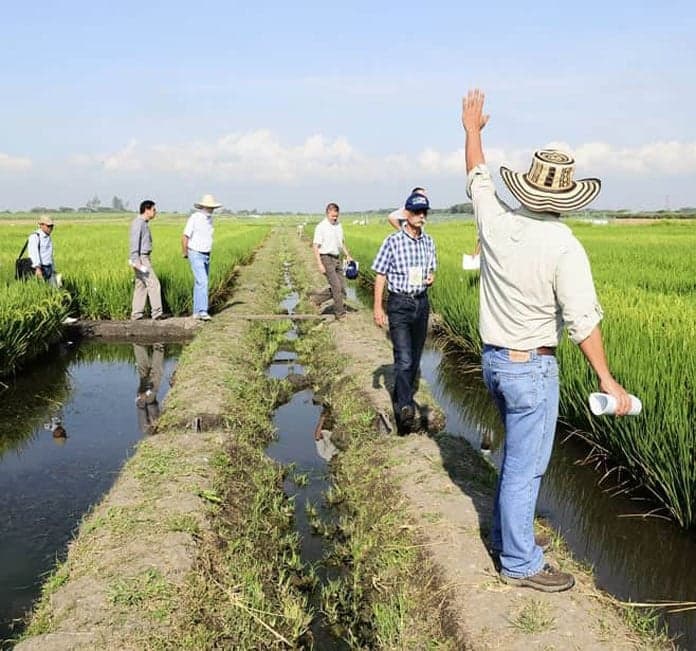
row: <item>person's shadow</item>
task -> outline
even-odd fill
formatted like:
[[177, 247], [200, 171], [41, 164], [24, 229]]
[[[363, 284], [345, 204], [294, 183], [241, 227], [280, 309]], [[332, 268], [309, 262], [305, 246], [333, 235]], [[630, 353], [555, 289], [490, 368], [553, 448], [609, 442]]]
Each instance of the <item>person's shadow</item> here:
[[[481, 438], [481, 451], [476, 450], [472, 444], [462, 436], [455, 436], [445, 431], [445, 423], [440, 419], [434, 420], [434, 411], [429, 404], [417, 404], [418, 420], [420, 424], [419, 430], [426, 433], [438, 446], [443, 467], [454, 485], [471, 500], [478, 516], [479, 534], [486, 549], [490, 550], [489, 536], [490, 532], [493, 502], [498, 476], [494, 466], [486, 457], [490, 456], [491, 450], [501, 443], [500, 424], [499, 417], [484, 387], [478, 385], [472, 374], [471, 387], [466, 389], [461, 397], [465, 401], [473, 421], [487, 424]], [[394, 409], [394, 364], [383, 364], [374, 369], [372, 376], [372, 388], [383, 389], [388, 392], [392, 402], [392, 413]], [[452, 375], [452, 382], [461, 382], [461, 375]], [[403, 435], [408, 434], [399, 430], [397, 425], [396, 434]], [[416, 383], [416, 387], [420, 381], [420, 371]], [[497, 558], [491, 557], [492, 562], [497, 563]]]

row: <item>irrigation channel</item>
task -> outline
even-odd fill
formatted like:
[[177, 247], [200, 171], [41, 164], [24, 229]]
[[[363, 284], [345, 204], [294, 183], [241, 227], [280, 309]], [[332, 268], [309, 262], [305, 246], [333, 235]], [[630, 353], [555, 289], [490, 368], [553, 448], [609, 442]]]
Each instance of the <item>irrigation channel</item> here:
[[[317, 533], [316, 522], [330, 523], [333, 519], [330, 507], [326, 504], [325, 493], [330, 486], [329, 477], [329, 462], [340, 451], [332, 440], [331, 417], [310, 389], [295, 391], [289, 401], [275, 410], [273, 421], [277, 434], [276, 438], [266, 449], [267, 456], [291, 469], [284, 483], [284, 491], [295, 504], [294, 524], [300, 539], [300, 550], [301, 562], [306, 566], [313, 567], [319, 584], [324, 584], [331, 574], [323, 561], [325, 555], [325, 537]], [[290, 343], [278, 351], [268, 369], [269, 378], [300, 380], [305, 376], [305, 370], [297, 361], [297, 355], [292, 349], [294, 345]], [[349, 649], [337, 630], [335, 634], [325, 624], [321, 616], [315, 616], [311, 627], [314, 648], [332, 650]], [[289, 294], [281, 302], [281, 307], [291, 316], [300, 300], [298, 293], [293, 290], [289, 267], [287, 262], [283, 278]], [[296, 341], [299, 336], [297, 327], [293, 325], [285, 335], [287, 342]], [[315, 610], [319, 611], [319, 586], [313, 590]]]
[[[576, 559], [593, 568], [597, 585], [622, 601], [643, 602], [696, 602], [696, 536], [679, 528], [670, 521], [648, 515], [655, 504], [618, 494], [616, 477], [610, 476], [600, 484], [603, 472], [600, 464], [583, 463], [590, 451], [587, 444], [560, 428], [548, 471], [542, 484], [537, 513], [561, 534]], [[446, 415], [446, 432], [463, 437], [499, 468], [501, 459], [503, 431], [500, 419], [481, 378], [480, 370], [456, 355], [445, 354], [429, 340], [422, 358], [421, 373]], [[692, 609], [681, 613], [662, 614], [670, 635], [682, 649], [696, 649], [696, 610]], [[348, 298], [368, 305], [371, 297], [361, 288], [349, 288]]]
[[5, 380], [0, 397], [0, 512], [2, 516], [2, 532], [0, 536], [0, 648], [4, 648], [3, 640], [18, 637], [23, 625], [22, 618], [38, 595], [45, 576], [63, 556], [67, 545], [83, 516], [111, 487], [124, 463], [140, 439], [150, 433], [170, 384], [171, 377], [181, 349], [181, 344], [123, 344], [86, 342], [77, 347], [62, 345], [53, 356], [43, 358], [14, 381]]

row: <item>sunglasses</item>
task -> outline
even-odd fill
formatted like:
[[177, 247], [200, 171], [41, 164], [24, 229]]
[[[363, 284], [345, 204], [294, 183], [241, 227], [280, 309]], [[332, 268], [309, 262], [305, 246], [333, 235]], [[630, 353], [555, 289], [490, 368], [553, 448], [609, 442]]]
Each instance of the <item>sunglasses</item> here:
[[418, 211], [413, 211], [413, 214], [417, 216], [421, 216], [425, 218], [427, 218], [428, 214], [428, 211], [426, 210], [416, 210]]

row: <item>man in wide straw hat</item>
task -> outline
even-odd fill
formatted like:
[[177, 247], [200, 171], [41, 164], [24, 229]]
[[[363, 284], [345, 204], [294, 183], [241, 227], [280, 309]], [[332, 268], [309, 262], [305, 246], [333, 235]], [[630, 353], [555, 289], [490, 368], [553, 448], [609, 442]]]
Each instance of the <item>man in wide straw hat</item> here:
[[505, 446], [494, 506], [490, 543], [494, 559], [499, 558], [501, 579], [506, 583], [554, 593], [574, 586], [574, 577], [545, 563], [543, 551], [534, 536], [533, 519], [540, 483], [550, 458], [558, 413], [559, 383], [555, 353], [564, 325], [572, 341], [578, 344], [599, 379], [601, 390], [616, 397], [619, 416], [628, 413], [631, 399], [609, 372], [598, 325], [602, 317], [586, 252], [567, 226], [559, 221], [560, 214], [582, 208], [593, 200], [601, 190], [599, 179], [573, 180], [574, 161], [567, 153], [551, 149], [535, 152], [529, 172], [523, 174], [501, 167], [501, 177], [522, 206], [514, 211], [497, 197], [491, 174], [486, 166], [480, 135], [489, 118], [483, 112], [484, 94], [474, 89], [463, 100], [462, 121], [466, 134], [466, 164], [468, 175], [468, 193], [472, 200], [482, 248], [480, 292], [480, 333], [483, 344], [482, 363], [485, 382], [496, 403], [505, 425]]
[[194, 278], [193, 301], [193, 316], [204, 321], [211, 320], [208, 311], [208, 283], [210, 259], [213, 241], [213, 211], [222, 206], [211, 194], [205, 194], [194, 206], [195, 210], [188, 219], [182, 237], [182, 253], [184, 258], [188, 258]]

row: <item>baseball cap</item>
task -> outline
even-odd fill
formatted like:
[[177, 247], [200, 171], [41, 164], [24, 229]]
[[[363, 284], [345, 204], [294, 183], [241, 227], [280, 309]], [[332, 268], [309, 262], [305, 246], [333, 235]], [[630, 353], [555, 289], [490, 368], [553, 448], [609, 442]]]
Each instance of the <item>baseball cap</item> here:
[[413, 193], [407, 199], [405, 203], [404, 208], [412, 212], [416, 212], [424, 210], [426, 211], [429, 210], [429, 202], [427, 197], [421, 194]]

